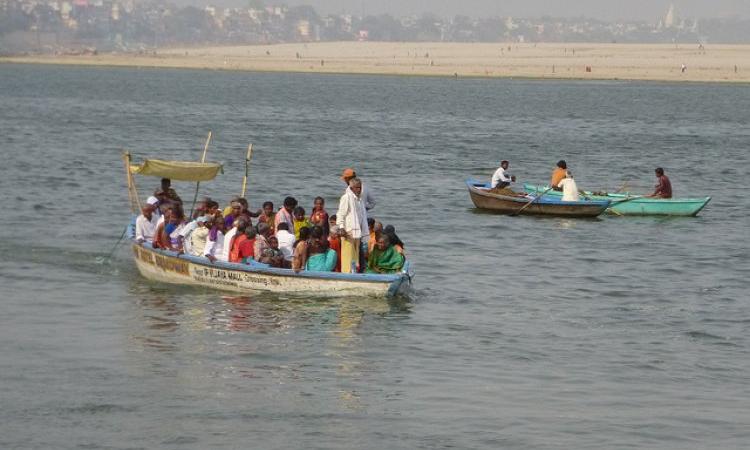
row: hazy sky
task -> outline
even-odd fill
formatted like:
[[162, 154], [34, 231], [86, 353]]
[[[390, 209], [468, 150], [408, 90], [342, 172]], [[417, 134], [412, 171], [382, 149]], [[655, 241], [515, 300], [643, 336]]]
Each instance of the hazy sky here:
[[[675, 6], [677, 15], [686, 18], [724, 17], [735, 16], [750, 18], [750, 0], [559, 0], [265, 0], [266, 4], [286, 4], [291, 5], [308, 4], [313, 6], [321, 13], [335, 13], [346, 12], [356, 14], [374, 14], [389, 13], [395, 15], [421, 14], [425, 12], [432, 12], [441, 16], [452, 16], [460, 14], [476, 17], [492, 16], [538, 17], [544, 15], [556, 17], [576, 17], [583, 16], [608, 20], [617, 19], [640, 19], [654, 21], [663, 16], [672, 2]], [[224, 0], [228, 2], [243, 4], [242, 0]]]

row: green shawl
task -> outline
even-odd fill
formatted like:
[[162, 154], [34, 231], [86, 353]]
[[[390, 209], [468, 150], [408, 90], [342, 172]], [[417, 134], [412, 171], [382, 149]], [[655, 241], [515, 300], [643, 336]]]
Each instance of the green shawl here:
[[368, 256], [368, 261], [366, 271], [368, 273], [394, 273], [400, 271], [404, 264], [405, 260], [404, 256], [395, 249], [393, 245], [391, 245], [385, 250], [380, 250], [376, 245], [372, 250]]

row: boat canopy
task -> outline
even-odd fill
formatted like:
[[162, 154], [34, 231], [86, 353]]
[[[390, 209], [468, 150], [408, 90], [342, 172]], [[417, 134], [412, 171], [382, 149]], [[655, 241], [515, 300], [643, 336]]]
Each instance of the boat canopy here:
[[180, 181], [208, 181], [214, 179], [219, 172], [223, 172], [223, 166], [218, 163], [207, 163], [184, 161], [173, 161], [154, 159], [146, 159], [141, 165], [130, 165], [130, 171], [134, 174], [159, 177]]

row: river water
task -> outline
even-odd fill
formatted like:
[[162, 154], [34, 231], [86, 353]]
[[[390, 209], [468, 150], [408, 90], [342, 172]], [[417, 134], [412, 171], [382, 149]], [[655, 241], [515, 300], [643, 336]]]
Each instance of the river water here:
[[[748, 197], [745, 193], [750, 142], [750, 89], [745, 85], [457, 79], [249, 73], [0, 65], [0, 183], [5, 220], [0, 232], [0, 448], [19, 449], [452, 448], [747, 448], [750, 437], [750, 341]], [[246, 144], [254, 143], [248, 196], [253, 206], [294, 194], [308, 209], [316, 195], [324, 195], [332, 212], [343, 187], [337, 178], [344, 167], [354, 166], [377, 195], [376, 218], [396, 226], [417, 272], [414, 291], [407, 299], [312, 299], [263, 294], [243, 296], [149, 282], [138, 275], [126, 244], [107, 257], [129, 219], [121, 152], [128, 148], [136, 157], [199, 159], [207, 131], [214, 132], [207, 159], [225, 163], [225, 175], [202, 186], [202, 192], [224, 202], [240, 190]], [[475, 212], [462, 182], [469, 176], [488, 178], [503, 158], [520, 181], [544, 183], [559, 158], [566, 158], [581, 188], [615, 190], [627, 181], [631, 191], [644, 192], [654, 184], [653, 167], [664, 166], [677, 196], [713, 196], [711, 204], [696, 218], [611, 217], [589, 220], [500, 216]], [[142, 194], [156, 187], [158, 180], [138, 179]], [[183, 198], [191, 197], [193, 185], [175, 183]]]

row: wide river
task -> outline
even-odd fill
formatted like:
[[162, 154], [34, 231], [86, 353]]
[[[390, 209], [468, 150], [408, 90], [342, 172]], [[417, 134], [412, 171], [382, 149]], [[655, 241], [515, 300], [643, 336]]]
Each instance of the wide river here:
[[[0, 65], [0, 188], [4, 218], [0, 238], [0, 449], [188, 449], [643, 448], [747, 448], [750, 438], [750, 265], [747, 181], [750, 164], [750, 87], [737, 85], [416, 78]], [[343, 167], [355, 167], [377, 196], [376, 218], [395, 225], [417, 272], [414, 293], [406, 299], [311, 299], [262, 294], [243, 296], [149, 282], [137, 273], [127, 244], [106, 259], [130, 219], [121, 152], [128, 148], [135, 156], [199, 160], [208, 130], [214, 132], [207, 159], [223, 162], [226, 173], [200, 190], [224, 203], [240, 190], [247, 144], [254, 143], [248, 198], [253, 206], [295, 195], [308, 210], [317, 194], [325, 197], [332, 214], [343, 186], [338, 178]], [[653, 188], [655, 167], [664, 166], [677, 196], [712, 196], [709, 206], [695, 218], [615, 217], [586, 220], [499, 216], [475, 211], [463, 183], [468, 176], [488, 178], [503, 158], [520, 181], [545, 183], [557, 159], [566, 159], [581, 188], [645, 192]], [[156, 187], [158, 179], [138, 179], [143, 196]], [[184, 198], [192, 198], [193, 184], [174, 183]]]

